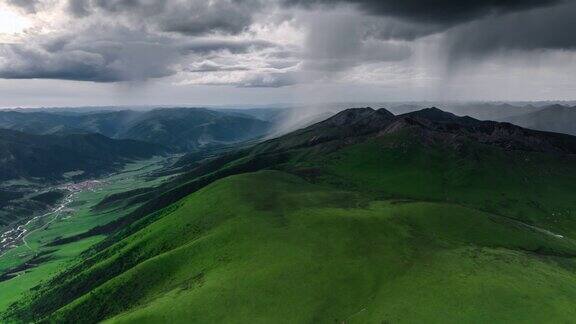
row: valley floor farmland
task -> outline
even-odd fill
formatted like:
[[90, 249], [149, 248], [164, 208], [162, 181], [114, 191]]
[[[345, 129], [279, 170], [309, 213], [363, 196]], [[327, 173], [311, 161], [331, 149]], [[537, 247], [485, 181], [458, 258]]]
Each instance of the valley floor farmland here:
[[166, 162], [166, 158], [155, 158], [153, 159], [129, 164], [123, 171], [97, 180], [86, 181], [78, 184], [69, 184], [65, 185], [71, 193], [52, 211], [25, 221], [21, 225], [17, 225], [9, 230], [16, 231], [11, 233], [0, 233], [2, 240], [10, 238], [15, 246], [0, 252], [0, 314], [26, 291], [51, 277], [66, 266], [69, 261], [93, 245], [102, 240], [105, 236], [94, 236], [66, 244], [51, 246], [50, 243], [60, 238], [73, 236], [84, 232], [100, 225], [106, 224], [124, 215], [128, 210], [124, 210], [120, 212], [108, 211], [97, 212], [91, 209], [108, 195], [133, 189], [152, 186], [162, 181], [162, 177], [151, 180], [146, 176], [163, 167]]

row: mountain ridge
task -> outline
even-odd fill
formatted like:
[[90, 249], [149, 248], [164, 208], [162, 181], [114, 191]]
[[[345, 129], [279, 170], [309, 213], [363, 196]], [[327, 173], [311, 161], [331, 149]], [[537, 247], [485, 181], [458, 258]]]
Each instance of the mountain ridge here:
[[576, 294], [576, 219], [576, 203], [572, 198], [576, 188], [576, 163], [573, 146], [576, 137], [529, 130], [506, 123], [483, 122], [430, 109], [410, 115], [391, 116], [386, 110], [362, 109], [347, 110], [320, 123], [235, 152], [199, 160], [182, 175], [151, 189], [117, 194], [105, 200], [100, 208], [128, 208], [128, 216], [84, 233], [58, 238], [49, 245], [51, 249], [95, 236], [108, 235], [67, 269], [41, 284], [9, 309], [3, 319], [25, 322], [92, 323], [191, 322], [249, 322], [257, 317], [265, 322], [380, 322], [384, 321], [443, 322], [448, 317], [456, 322], [487, 321], [567, 321], [576, 314], [570, 304]]
[[[527, 129], [505, 122], [481, 121], [468, 116], [458, 116], [434, 107], [398, 115], [394, 115], [386, 109], [358, 108], [345, 110], [326, 120], [270, 141], [272, 143], [283, 141], [289, 141], [289, 137], [300, 137], [295, 145], [315, 145], [323, 141], [331, 141], [348, 137], [350, 138], [382, 134], [386, 134], [410, 128], [424, 137], [435, 137], [440, 139], [455, 140], [473, 139], [485, 144], [502, 146], [503, 148], [572, 154], [576, 153], [576, 142], [574, 137], [569, 135]], [[281, 149], [291, 145], [280, 145]]]

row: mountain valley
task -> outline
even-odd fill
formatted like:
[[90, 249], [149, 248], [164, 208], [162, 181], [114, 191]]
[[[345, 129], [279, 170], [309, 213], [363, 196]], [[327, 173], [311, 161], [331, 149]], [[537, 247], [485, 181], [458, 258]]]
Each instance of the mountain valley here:
[[[438, 322], [448, 313], [457, 322], [569, 321], [574, 314], [570, 303], [576, 295], [576, 217], [576, 204], [572, 198], [576, 188], [576, 137], [527, 129], [510, 124], [460, 117], [433, 107], [396, 116], [385, 109], [358, 108], [345, 110], [325, 120], [279, 137], [183, 158], [145, 175], [154, 182], [107, 194], [101, 192], [83, 218], [91, 214], [108, 215], [109, 222], [41, 240], [39, 253], [28, 257], [52, 259], [70, 246], [84, 246], [85, 252], [68, 259], [66, 265], [28, 291], [21, 291], [5, 309], [3, 321], [72, 323], [79, 322], [137, 323], [150, 322], [248, 322], [257, 318], [263, 322]], [[24, 270], [19, 281], [39, 270]], [[15, 263], [0, 270], [12, 274]], [[10, 285], [12, 280], [0, 282], [0, 290]]]

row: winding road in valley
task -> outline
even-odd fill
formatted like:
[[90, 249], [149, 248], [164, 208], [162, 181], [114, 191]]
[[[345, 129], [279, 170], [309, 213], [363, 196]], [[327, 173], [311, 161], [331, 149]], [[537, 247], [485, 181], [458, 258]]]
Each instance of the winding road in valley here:
[[26, 238], [33, 233], [44, 228], [56, 220], [64, 213], [70, 211], [68, 207], [74, 200], [74, 197], [79, 193], [86, 190], [92, 190], [101, 183], [97, 180], [88, 180], [83, 182], [66, 184], [57, 188], [60, 189], [64, 189], [69, 192], [56, 207], [45, 213], [33, 217], [22, 224], [16, 225], [0, 235], [0, 258], [2, 257], [12, 249], [23, 243], [28, 249], [33, 250], [27, 243]]

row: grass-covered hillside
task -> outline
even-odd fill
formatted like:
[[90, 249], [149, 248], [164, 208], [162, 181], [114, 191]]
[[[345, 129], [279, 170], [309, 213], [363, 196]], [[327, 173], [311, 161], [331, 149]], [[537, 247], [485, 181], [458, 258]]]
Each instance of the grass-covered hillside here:
[[167, 152], [165, 147], [132, 140], [114, 140], [99, 134], [42, 135], [33, 135], [17, 131], [0, 129], [0, 176], [0, 180], [17, 179], [21, 178], [60, 179], [64, 173], [71, 172], [81, 173], [85, 176], [94, 175], [113, 170], [118, 166], [130, 160], [146, 158]]
[[511, 125], [461, 118], [432, 109], [395, 117], [385, 110], [358, 109], [345, 111], [323, 122], [234, 154], [204, 161], [178, 179], [147, 194], [148, 201], [115, 227], [116, 231], [55, 278], [35, 288], [4, 312], [4, 321], [70, 323], [87, 322], [132, 323], [402, 323], [571, 322], [576, 314], [572, 304], [576, 294], [576, 202], [572, 198], [576, 188], [576, 138], [527, 130]]

